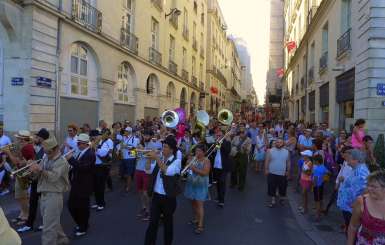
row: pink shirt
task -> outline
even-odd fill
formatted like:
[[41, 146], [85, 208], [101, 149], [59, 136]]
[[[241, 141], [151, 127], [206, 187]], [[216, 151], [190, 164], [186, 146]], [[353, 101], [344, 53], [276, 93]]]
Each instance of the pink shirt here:
[[[357, 134], [353, 133], [351, 139], [351, 143], [353, 148], [362, 148], [363, 146], [363, 142], [362, 142], [365, 135], [364, 129], [359, 129], [357, 133]], [[358, 134], [358, 136], [356, 135]]]

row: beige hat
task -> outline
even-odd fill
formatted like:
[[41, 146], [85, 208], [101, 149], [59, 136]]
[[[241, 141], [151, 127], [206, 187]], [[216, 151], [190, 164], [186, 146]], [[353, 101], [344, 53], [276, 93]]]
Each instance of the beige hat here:
[[21, 130], [17, 132], [19, 133], [14, 136], [17, 138], [32, 138], [30, 131], [26, 130]]
[[56, 140], [55, 136], [53, 136], [51, 137], [46, 140], [42, 142], [42, 145], [45, 150], [50, 150], [56, 147], [57, 145], [58, 147], [58, 144]]
[[8, 222], [1, 207], [0, 208], [0, 240], [2, 245], [19, 245], [21, 244], [21, 240], [18, 234], [10, 227]]
[[81, 133], [83, 134], [79, 134], [77, 138], [78, 142], [87, 143], [89, 143], [90, 139], [89, 135], [87, 134]]

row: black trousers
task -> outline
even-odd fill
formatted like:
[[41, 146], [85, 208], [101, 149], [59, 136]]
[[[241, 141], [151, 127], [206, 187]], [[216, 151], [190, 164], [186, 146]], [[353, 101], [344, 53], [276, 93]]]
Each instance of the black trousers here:
[[163, 215], [164, 229], [164, 245], [171, 245], [173, 240], [173, 215], [176, 209], [176, 197], [169, 197], [155, 193], [154, 192], [152, 199], [151, 207], [150, 212], [150, 222], [145, 235], [145, 240], [144, 245], [155, 245], [156, 243], [157, 233], [161, 214]]
[[227, 172], [226, 172], [221, 169], [214, 168], [213, 172], [214, 174], [214, 178], [217, 182], [217, 199], [219, 202], [220, 203], [224, 203], [226, 188], [226, 184]]
[[267, 175], [268, 189], [268, 195], [271, 197], [275, 197], [277, 189], [278, 189], [279, 195], [280, 197], [284, 197], [286, 196], [287, 184], [287, 178], [286, 176], [271, 174], [271, 173]]
[[38, 203], [40, 195], [37, 191], [37, 187], [38, 183], [37, 181], [32, 181], [31, 186], [30, 192], [29, 207], [29, 213], [28, 218], [25, 225], [31, 227], [33, 227], [36, 217], [38, 208]]
[[107, 172], [108, 170], [106, 166], [104, 165], [96, 165], [95, 170], [94, 187], [95, 199], [96, 205], [104, 207], [105, 205], [105, 198], [104, 200], [105, 189], [107, 177]]
[[89, 196], [83, 197], [78, 195], [77, 196], [75, 191], [71, 190], [69, 197], [68, 204], [68, 208], [71, 215], [76, 224], [79, 226], [79, 231], [84, 232], [86, 232], [88, 228], [89, 223], [90, 211], [90, 198]]

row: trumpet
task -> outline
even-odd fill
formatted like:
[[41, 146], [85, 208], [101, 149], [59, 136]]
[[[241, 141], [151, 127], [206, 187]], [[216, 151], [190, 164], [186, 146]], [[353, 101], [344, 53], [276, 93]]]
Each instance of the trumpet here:
[[0, 147], [0, 153], [7, 150], [10, 151], [12, 151], [16, 150], [16, 146], [12, 143], [13, 144], [10, 144]]
[[[43, 159], [38, 159], [40, 160], [33, 161], [29, 163], [25, 166], [16, 170], [11, 172], [11, 177], [12, 177], [16, 176], [20, 178], [24, 178], [30, 176], [32, 173], [29, 168], [34, 164], [36, 164], [40, 163]], [[65, 157], [70, 154], [74, 152], [76, 150], [71, 150], [61, 156], [64, 157]]]

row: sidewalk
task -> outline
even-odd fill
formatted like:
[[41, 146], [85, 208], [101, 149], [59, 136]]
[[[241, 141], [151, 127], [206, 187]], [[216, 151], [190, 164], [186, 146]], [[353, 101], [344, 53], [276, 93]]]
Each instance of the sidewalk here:
[[[296, 218], [298, 223], [303, 231], [318, 245], [328, 245], [330, 244], [341, 245], [346, 243], [346, 239], [345, 235], [341, 231], [340, 225], [343, 223], [343, 219], [341, 213], [338, 209], [335, 204], [331, 207], [327, 216], [322, 216], [320, 222], [315, 221], [315, 205], [312, 193], [309, 193], [309, 210], [308, 214], [303, 215], [298, 212], [297, 207], [301, 205], [302, 199], [301, 193], [295, 190], [294, 182], [290, 182], [288, 189], [288, 197], [293, 213]], [[324, 208], [328, 202], [333, 191], [333, 182], [329, 182], [325, 187], [324, 198]]]

